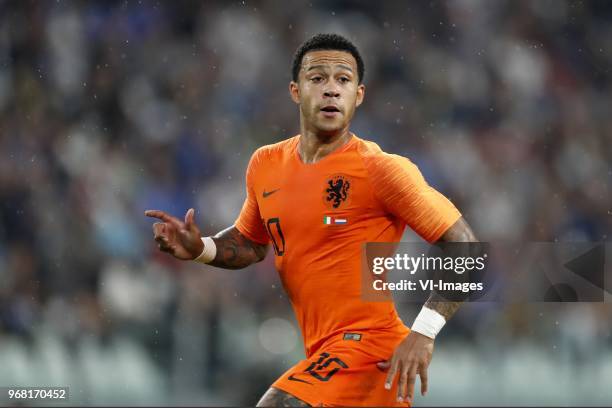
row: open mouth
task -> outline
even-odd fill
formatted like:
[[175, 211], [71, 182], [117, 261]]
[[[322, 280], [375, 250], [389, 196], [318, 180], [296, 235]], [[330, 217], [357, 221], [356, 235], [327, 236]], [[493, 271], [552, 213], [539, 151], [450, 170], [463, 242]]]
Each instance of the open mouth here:
[[340, 111], [337, 107], [333, 106], [326, 106], [322, 108], [321, 107], [321, 111], [326, 112], [330, 112], [328, 113], [335, 112], [340, 112]]

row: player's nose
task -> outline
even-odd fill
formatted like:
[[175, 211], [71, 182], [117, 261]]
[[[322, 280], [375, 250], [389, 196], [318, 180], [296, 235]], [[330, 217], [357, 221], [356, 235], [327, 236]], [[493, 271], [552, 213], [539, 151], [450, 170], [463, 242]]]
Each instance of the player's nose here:
[[324, 90], [324, 96], [327, 97], [339, 97], [340, 95], [339, 91], [335, 88], [329, 87]]

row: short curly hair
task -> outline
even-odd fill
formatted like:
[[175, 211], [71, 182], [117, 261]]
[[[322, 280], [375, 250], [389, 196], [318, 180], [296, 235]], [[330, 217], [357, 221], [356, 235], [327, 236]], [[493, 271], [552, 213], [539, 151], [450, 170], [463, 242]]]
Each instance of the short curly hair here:
[[358, 74], [358, 82], [360, 85], [363, 81], [365, 69], [363, 60], [356, 46], [350, 41], [341, 35], [335, 34], [329, 34], [319, 33], [302, 43], [294, 54], [292, 66], [292, 75], [293, 81], [297, 82], [303, 58], [306, 53], [317, 50], [336, 50], [345, 51], [351, 54], [356, 59]]

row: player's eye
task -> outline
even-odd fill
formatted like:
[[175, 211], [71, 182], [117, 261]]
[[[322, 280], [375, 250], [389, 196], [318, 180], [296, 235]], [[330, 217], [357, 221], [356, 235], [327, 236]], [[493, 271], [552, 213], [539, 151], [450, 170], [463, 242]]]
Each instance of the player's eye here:
[[316, 77], [312, 77], [311, 80], [312, 82], [317, 83], [321, 81], [322, 79], [322, 77], [318, 76], [314, 76]]
[[345, 83], [346, 83], [350, 82], [350, 78], [346, 77], [341, 77], [340, 80], [340, 82]]

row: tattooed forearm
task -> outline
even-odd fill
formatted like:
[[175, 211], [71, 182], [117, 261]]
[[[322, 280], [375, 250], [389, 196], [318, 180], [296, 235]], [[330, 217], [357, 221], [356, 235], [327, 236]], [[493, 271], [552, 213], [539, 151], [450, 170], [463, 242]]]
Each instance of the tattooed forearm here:
[[430, 309], [434, 310], [442, 315], [447, 322], [451, 318], [458, 309], [462, 302], [438, 301], [434, 300], [435, 298], [435, 294], [432, 294], [429, 299], [425, 302], [424, 306]]
[[[440, 238], [439, 242], [479, 242], [471, 228], [463, 218], [461, 218]], [[454, 302], [446, 300], [436, 292], [434, 290], [423, 306], [436, 311], [442, 315], [448, 321], [459, 308], [462, 302]]]
[[267, 250], [267, 245], [263, 245], [252, 242], [243, 235], [233, 226], [218, 233], [213, 239], [217, 247], [217, 253], [215, 259], [208, 264], [214, 266], [229, 269], [240, 269], [255, 263], [259, 262], [265, 258]]

